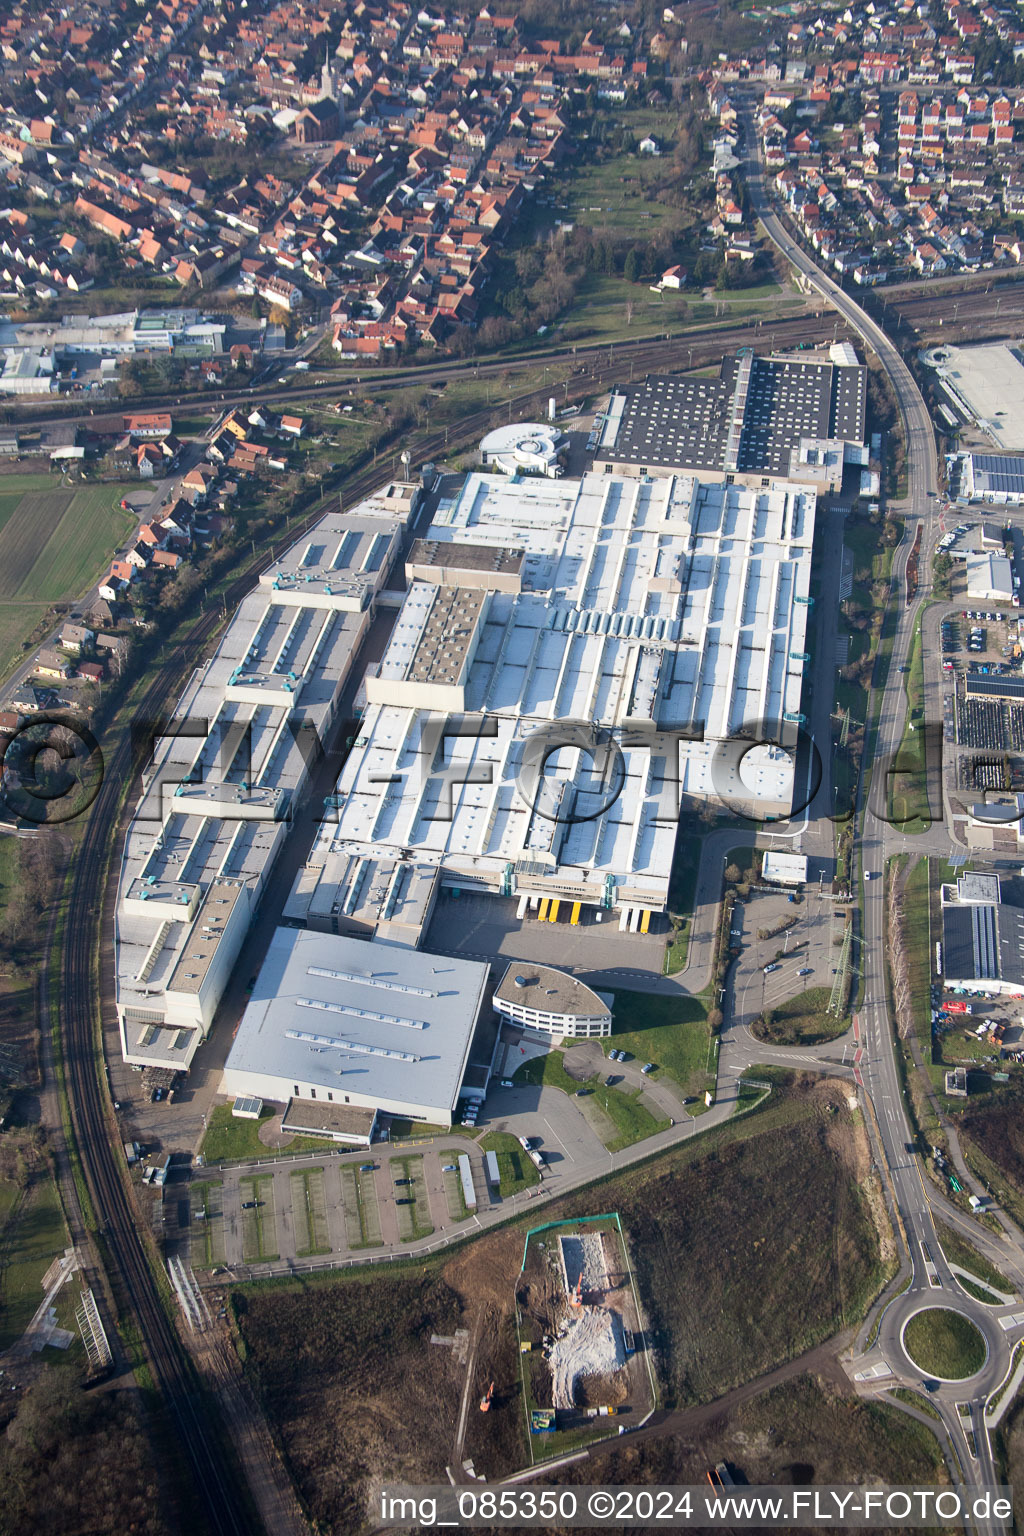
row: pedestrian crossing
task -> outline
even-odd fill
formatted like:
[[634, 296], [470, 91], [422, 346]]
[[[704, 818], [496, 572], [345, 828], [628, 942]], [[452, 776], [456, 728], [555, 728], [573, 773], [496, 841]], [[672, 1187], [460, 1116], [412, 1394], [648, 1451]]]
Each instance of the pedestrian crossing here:
[[842, 566], [839, 584], [839, 595], [841, 601], [849, 598], [852, 592], [854, 567], [852, 553], [844, 547], [842, 555]]

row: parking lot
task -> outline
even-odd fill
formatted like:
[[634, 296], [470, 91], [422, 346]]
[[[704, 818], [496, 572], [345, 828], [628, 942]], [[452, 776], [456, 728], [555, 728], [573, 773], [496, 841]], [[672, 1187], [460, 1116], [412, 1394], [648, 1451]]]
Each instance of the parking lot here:
[[[736, 1022], [748, 1023], [759, 1014], [811, 988], [832, 987], [840, 949], [832, 939], [842, 932], [847, 910], [813, 885], [806, 887], [802, 902], [790, 903], [787, 892], [756, 892], [746, 904], [738, 903], [733, 910], [732, 945], [741, 949], [733, 975], [733, 992]], [[789, 920], [793, 926], [769, 937], [758, 938], [758, 932], [768, 934]]]
[[[262, 1164], [196, 1169], [189, 1192], [191, 1261], [194, 1269], [242, 1269], [348, 1256], [422, 1240], [467, 1221], [501, 1199], [488, 1185], [483, 1150], [471, 1140], [447, 1138], [438, 1141], [377, 1146], [370, 1151], [279, 1159]], [[460, 1152], [469, 1155], [476, 1205], [466, 1206], [458, 1173], [451, 1173]]]
[[[371, 1151], [298, 1155], [245, 1164], [192, 1168], [189, 1188], [180, 1181], [188, 1176], [184, 1164], [164, 1187], [165, 1232], [187, 1239], [195, 1270], [244, 1269], [331, 1261], [420, 1242], [463, 1226], [494, 1206], [516, 1207], [488, 1184], [484, 1147], [474, 1138], [493, 1131], [528, 1138], [543, 1158], [538, 1184], [514, 1196], [518, 1203], [549, 1193], [563, 1180], [611, 1166], [602, 1133], [616, 1134], [590, 1098], [571, 1096], [552, 1086], [525, 1084], [503, 1089], [494, 1081], [473, 1128], [401, 1142], [375, 1144]], [[684, 1114], [674, 1087], [638, 1075], [641, 1062], [631, 1062], [618, 1073], [643, 1085], [654, 1115], [680, 1121]], [[505, 1047], [505, 1069], [509, 1072], [542, 1048], [536, 1043], [523, 1043], [514, 1031]], [[456, 1161], [462, 1152], [469, 1156], [476, 1205], [467, 1206]], [[582, 1046], [570, 1055], [584, 1078], [593, 1067]], [[593, 1044], [594, 1062], [607, 1066], [599, 1045]]]

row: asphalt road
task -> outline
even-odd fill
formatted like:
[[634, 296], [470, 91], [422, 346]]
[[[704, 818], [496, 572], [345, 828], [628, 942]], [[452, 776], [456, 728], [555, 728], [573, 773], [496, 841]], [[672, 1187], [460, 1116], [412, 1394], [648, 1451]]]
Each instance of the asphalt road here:
[[[67, 958], [62, 984], [62, 1014], [75, 1124], [87, 1174], [125, 1299], [136, 1316], [193, 1472], [209, 1492], [219, 1530], [237, 1529], [244, 1501], [234, 1477], [216, 1465], [204, 1415], [191, 1390], [190, 1371], [157, 1296], [138, 1237], [95, 1068], [91, 1007], [97, 906], [90, 865], [79, 858], [67, 921]], [[890, 1303], [882, 1319], [877, 1348], [890, 1368], [908, 1380], [915, 1374], [900, 1350], [899, 1333], [910, 1311], [935, 1295], [978, 1321], [990, 1343], [990, 1361], [981, 1374], [962, 1389], [940, 1386], [933, 1397], [970, 1484], [995, 1480], [987, 1435], [980, 1429], [977, 1461], [972, 1461], [954, 1404], [970, 1395], [973, 1415], [999, 1380], [1019, 1331], [993, 1328], [992, 1313], [958, 1291], [935, 1240], [929, 1198], [916, 1159], [907, 1155], [908, 1129], [892, 1045], [883, 980], [882, 880], [864, 886], [866, 939], [865, 999], [860, 1018], [861, 1061], [855, 1069], [878, 1128], [878, 1141], [893, 1202], [906, 1233], [911, 1288]], [[906, 509], [911, 528], [920, 520], [927, 531], [921, 569], [928, 570], [934, 539], [935, 444], [925, 405], [899, 352], [874, 322], [816, 266], [766, 205], [758, 167], [750, 166], [750, 193], [770, 238], [856, 333], [875, 349], [891, 376], [907, 423], [910, 492]], [[905, 701], [896, 665], [905, 660], [917, 609], [901, 610], [889, 683], [883, 698], [878, 736], [879, 750], [893, 750], [900, 738]], [[717, 855], [736, 842], [735, 832], [707, 841], [706, 858], [698, 880], [698, 897], [707, 913], [717, 899], [720, 877]], [[864, 868], [879, 870], [896, 834], [864, 805]], [[735, 1071], [747, 1042], [737, 1041], [724, 1066], [718, 1102], [699, 1124], [703, 1127], [733, 1112]], [[692, 990], [710, 959], [710, 925], [695, 920], [691, 960], [681, 984]], [[614, 1158], [616, 1165], [636, 1161], [695, 1132], [696, 1126], [677, 1126]], [[798, 333], [781, 321], [774, 329], [778, 343], [836, 333], [834, 325], [807, 318]], [[578, 385], [588, 392], [622, 371], [597, 362]], [[558, 1191], [588, 1182], [601, 1170], [590, 1165], [572, 1179], [551, 1179]], [[117, 821], [117, 796], [113, 783], [101, 809], [108, 828]], [[724, 329], [700, 343], [721, 356], [731, 334]], [[649, 344], [632, 355], [665, 364], [666, 354]], [[153, 695], [160, 698], [174, 675], [174, 662], [154, 685]], [[97, 827], [92, 838], [93, 869], [99, 867], [103, 833]], [[896, 554], [895, 577], [901, 578], [910, 541]], [[199, 644], [213, 628], [211, 617], [197, 627], [193, 640]], [[423, 449], [442, 451], [437, 433]], [[475, 426], [485, 413], [477, 413], [461, 427]], [[808, 1054], [795, 1053], [788, 1060], [814, 1061]], [[231, 600], [238, 600], [248, 582], [243, 580]], [[679, 367], [681, 347], [676, 341], [674, 363]], [[930, 1284], [929, 1270], [940, 1283], [941, 1291]], [[748, 123], [747, 144], [757, 143]], [[348, 489], [368, 477], [353, 476]], [[126, 755], [115, 766], [128, 771]]]
[[[885, 927], [884, 878], [864, 882], [863, 1002], [858, 1019], [862, 1052], [856, 1076], [868, 1101], [884, 1163], [889, 1191], [905, 1236], [910, 1284], [884, 1308], [873, 1353], [894, 1374], [909, 1379], [916, 1374], [902, 1348], [902, 1330], [910, 1316], [924, 1305], [939, 1302], [969, 1316], [985, 1335], [989, 1356], [981, 1372], [967, 1384], [935, 1384], [931, 1394], [970, 1487], [997, 1482], [988, 1434], [982, 1419], [983, 1406], [1008, 1370], [1011, 1344], [1022, 1335], [1020, 1326], [1004, 1331], [993, 1318], [992, 1310], [974, 1301], [958, 1288], [936, 1239], [929, 1200], [918, 1158], [907, 1153], [911, 1139], [884, 986]], [[938, 531], [935, 438], [928, 410], [911, 372], [889, 337], [803, 250], [769, 204], [762, 175], [751, 99], [745, 98], [741, 111], [747, 155], [746, 172], [752, 205], [770, 239], [792, 265], [828, 300], [883, 363], [899, 402], [907, 446], [908, 494], [902, 508], [908, 532], [893, 561], [893, 582], [902, 591], [907, 557], [919, 522], [924, 530], [920, 564], [923, 579], [929, 571]], [[871, 759], [876, 764], [870, 797], [861, 786], [858, 810], [863, 818], [859, 855], [862, 873], [880, 876], [890, 853], [897, 851], [905, 839], [879, 815], [884, 762], [900, 746], [907, 702], [899, 667], [908, 661], [911, 637], [921, 608], [930, 595], [924, 578], [913, 606], [897, 603], [898, 620]], [[973, 1456], [956, 1404], [968, 1401], [977, 1454]], [[983, 1532], [1004, 1529], [998, 1521], [983, 1521], [975, 1527]]]

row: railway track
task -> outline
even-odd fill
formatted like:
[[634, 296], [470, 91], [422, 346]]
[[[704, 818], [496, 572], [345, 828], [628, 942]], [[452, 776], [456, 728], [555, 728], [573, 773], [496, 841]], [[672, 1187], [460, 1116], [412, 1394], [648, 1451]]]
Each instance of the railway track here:
[[[233, 1461], [219, 1454], [219, 1414], [215, 1423], [192, 1360], [165, 1307], [139, 1227], [139, 1214], [121, 1166], [120, 1149], [103, 1074], [96, 959], [101, 952], [102, 870], [122, 812], [122, 791], [142, 765], [133, 761], [130, 727], [125, 723], [116, 739], [105, 744], [104, 782], [89, 812], [70, 882], [60, 989], [60, 1016], [67, 1083], [74, 1134], [109, 1259], [112, 1282], [137, 1320], [157, 1389], [165, 1401], [192, 1478], [205, 1501], [211, 1529], [219, 1536], [251, 1536], [253, 1525], [249, 1497]], [[321, 504], [227, 588], [222, 605], [203, 611], [159, 668], [136, 707], [140, 717], [157, 717], [215, 635], [225, 612], [233, 612], [266, 567], [324, 515]], [[613, 363], [605, 346], [588, 355], [589, 364], [568, 382], [568, 398], [578, 398], [622, 379], [628, 368], [678, 367], [684, 352], [691, 367], [719, 358], [738, 337], [752, 338], [752, 330], [707, 335], [692, 345], [676, 340], [620, 348]], [[507, 408], [498, 401], [451, 426], [420, 435], [414, 443], [417, 463], [478, 440]], [[835, 317], [806, 317], [765, 326], [758, 333], [782, 346], [801, 340], [830, 339], [836, 331]], [[386, 477], [389, 450], [342, 482], [346, 506], [364, 498]], [[551, 386], [544, 385], [511, 401], [521, 417], [544, 408]], [[112, 997], [113, 976], [105, 973], [100, 984], [103, 996]], [[303, 391], [304, 396], [338, 392], [339, 384]]]
[[[791, 318], [755, 319], [743, 324], [698, 330], [678, 335], [616, 342], [587, 343], [493, 360], [448, 362], [428, 367], [347, 369], [320, 385], [312, 381], [319, 376], [315, 368], [285, 384], [275, 383], [245, 389], [180, 393], [145, 397], [145, 410], [211, 410], [278, 401], [334, 399], [350, 390], [375, 394], [393, 389], [425, 387], [455, 379], [497, 377], [514, 369], [574, 362], [585, 370], [599, 361], [634, 363], [634, 373], [642, 376], [644, 369], [678, 369], [683, 358], [693, 357], [685, 366], [703, 366], [740, 346], [767, 343], [771, 337], [779, 348], [793, 347], [805, 340], [831, 340], [837, 317], [805, 313]], [[81, 400], [56, 411], [46, 405], [21, 404], [17, 407], [19, 424], [37, 428], [82, 417], [85, 407]], [[97, 409], [87, 422], [95, 430], [112, 423], [120, 431], [121, 418], [132, 402], [117, 403], [112, 410]], [[840, 321], [840, 334], [847, 333]]]
[[[101, 953], [102, 875], [109, 844], [114, 839], [122, 809], [122, 790], [141, 766], [133, 760], [130, 728], [126, 723], [113, 741], [105, 743], [105, 772], [99, 792], [89, 811], [70, 881], [60, 985], [60, 1022], [68, 1094], [74, 1135], [108, 1257], [113, 1287], [136, 1318], [157, 1389], [164, 1399], [191, 1476], [207, 1507], [210, 1528], [219, 1536], [253, 1536], [250, 1502], [231, 1460], [219, 1454], [219, 1428], [201, 1391], [195, 1367], [166, 1309], [139, 1228], [139, 1214], [121, 1166], [119, 1145], [102, 1069], [95, 957]], [[155, 717], [185, 678], [221, 624], [224, 610], [232, 613], [265, 568], [324, 515], [319, 505], [255, 564], [228, 586], [224, 604], [203, 612], [161, 666], [136, 707], [139, 717]], [[384, 466], [367, 465], [344, 483], [345, 500], [349, 505], [369, 494], [387, 474]], [[447, 434], [450, 447], [476, 440], [494, 417], [494, 407], [472, 413]], [[445, 452], [446, 435], [443, 430], [428, 434], [417, 443], [417, 459], [428, 460]], [[544, 399], [543, 388], [515, 401], [527, 411]], [[112, 996], [113, 977], [105, 974], [100, 982], [103, 995]], [[575, 380], [580, 393], [594, 390], [593, 378]]]
[[[837, 316], [831, 312], [818, 316], [808, 313], [790, 318], [756, 318], [738, 325], [690, 330], [666, 337], [609, 342], [580, 342], [576, 346], [526, 352], [508, 358], [453, 361], [430, 366], [347, 369], [320, 385], [310, 381], [317, 368], [286, 383], [277, 382], [246, 389], [183, 392], [145, 398], [146, 410], [202, 410], [280, 401], [329, 399], [353, 388], [376, 393], [419, 386], [428, 387], [472, 374], [478, 378], [495, 377], [519, 367], [551, 365], [572, 360], [585, 366], [600, 358], [632, 360], [635, 370], [678, 369], [685, 354], [688, 366], [703, 366], [737, 347], [770, 343], [783, 350], [806, 340], [831, 340]], [[971, 338], [971, 322], [985, 321], [997, 331], [1024, 330], [1024, 277], [994, 284], [989, 292], [942, 290], [941, 308], [948, 321], [944, 329], [951, 340]], [[937, 313], [936, 293], [906, 283], [865, 296], [870, 312], [883, 319], [887, 329], [898, 315], [911, 328], [935, 329]], [[82, 417], [86, 409], [83, 399], [54, 410], [51, 404], [16, 404], [17, 420], [26, 427], [44, 428]], [[111, 411], [100, 409], [87, 419], [93, 429], [119, 429], [122, 415], [132, 402], [118, 403]], [[850, 334], [840, 322], [840, 335]]]

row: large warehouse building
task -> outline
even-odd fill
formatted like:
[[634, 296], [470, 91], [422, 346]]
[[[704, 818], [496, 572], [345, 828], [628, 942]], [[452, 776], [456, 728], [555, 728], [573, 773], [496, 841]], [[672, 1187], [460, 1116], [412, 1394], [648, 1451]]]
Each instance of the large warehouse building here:
[[358, 650], [400, 546], [403, 519], [415, 504], [397, 486], [344, 516], [334, 511], [260, 578], [259, 588], [243, 600], [214, 655], [196, 674], [176, 708], [173, 728], [152, 743], [154, 754], [126, 840], [115, 919], [116, 1003], [125, 1060], [144, 1068], [186, 1069], [204, 1038], [286, 835], [293, 802], [305, 787], [312, 741], [328, 739]]
[[[471, 1053], [489, 982], [488, 964], [432, 955], [405, 948], [281, 927], [274, 934], [223, 1071], [222, 1093], [289, 1104], [284, 1120], [292, 1127], [316, 1130], [342, 1140], [369, 1145], [377, 1111], [434, 1124], [450, 1124], [471, 1063]], [[480, 1097], [492, 1063], [489, 1058], [480, 1062]], [[489, 1056], [498, 1038], [491, 1032]]]
[[579, 480], [514, 479], [478, 473], [445, 488], [428, 535], [410, 558], [410, 587], [382, 661], [366, 678], [367, 709], [333, 798], [336, 807], [296, 884], [285, 916], [334, 932], [384, 934], [396, 942], [418, 942], [440, 884], [522, 897], [534, 895], [618, 909], [665, 910], [680, 800], [716, 796], [761, 816], [786, 814], [793, 799], [791, 747], [800, 721], [816, 496], [788, 482], [752, 489], [680, 475], [652, 479], [590, 474]]
[[824, 488], [834, 488], [845, 461], [865, 463], [866, 372], [849, 343], [841, 343], [824, 353], [759, 356], [747, 349], [724, 361], [719, 378], [688, 376], [650, 377], [642, 384], [612, 393], [595, 458], [595, 469], [626, 475], [659, 475], [691, 470], [704, 480], [727, 479], [760, 485], [764, 477], [789, 477]]
[[959, 877], [955, 885], [944, 885], [942, 889], [942, 971], [946, 987], [960, 987], [993, 995], [1007, 994], [1024, 995], [1024, 910], [1002, 903], [1001, 883], [997, 874], [972, 874]]

